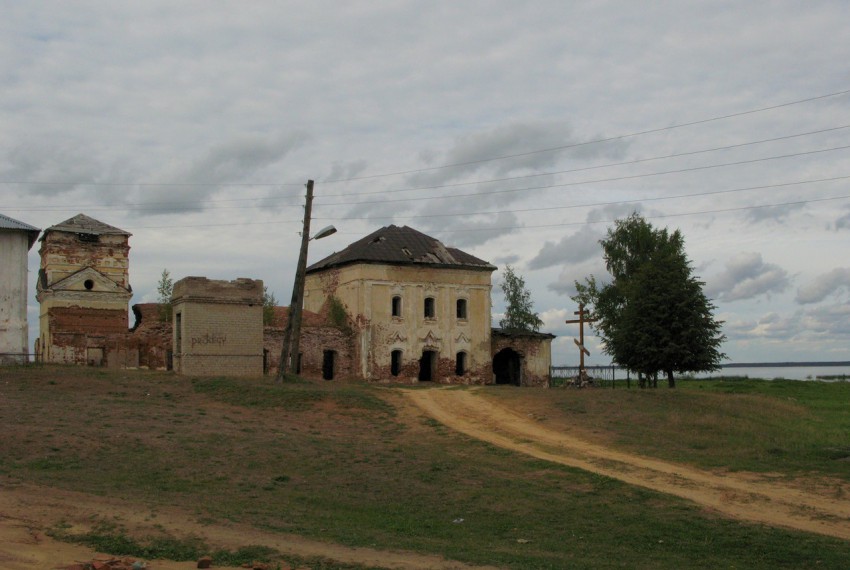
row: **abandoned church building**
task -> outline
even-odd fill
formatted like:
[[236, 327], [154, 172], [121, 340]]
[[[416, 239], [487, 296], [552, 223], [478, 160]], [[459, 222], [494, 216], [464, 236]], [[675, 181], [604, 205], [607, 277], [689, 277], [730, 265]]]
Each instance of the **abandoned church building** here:
[[70, 219], [45, 229], [41, 238], [40, 259], [36, 297], [40, 304], [39, 333], [35, 348], [36, 358], [42, 362], [75, 364], [104, 365], [112, 367], [165, 367], [166, 347], [170, 345], [171, 327], [154, 326], [153, 331], [139, 327], [146, 312], [150, 322], [156, 310], [144, 305], [133, 306], [137, 324], [132, 331], [128, 329], [128, 311], [132, 290], [129, 280], [129, 233], [79, 213]]
[[323, 378], [333, 378], [337, 373], [362, 379], [405, 382], [430, 381], [445, 383], [480, 384], [499, 383], [534, 386], [548, 385], [552, 335], [543, 333], [502, 331], [491, 327], [491, 274], [497, 267], [458, 249], [446, 247], [438, 240], [411, 228], [391, 225], [378, 230], [307, 268], [304, 309], [332, 319], [343, 309], [351, 340], [351, 346], [344, 351], [330, 347], [320, 349], [312, 342], [302, 345], [303, 368], [320, 367]]
[[29, 329], [27, 319], [28, 278], [28, 253], [38, 237], [40, 230], [27, 224], [0, 214], [0, 290], [0, 364], [24, 364], [28, 357], [28, 339]]
[[[380, 229], [307, 268], [298, 370], [305, 376], [326, 379], [343, 378], [368, 381], [543, 386], [548, 385], [553, 334], [492, 329], [491, 321], [491, 276], [497, 267], [411, 228], [391, 225]], [[36, 357], [44, 362], [120, 367], [173, 368], [177, 373], [191, 375], [257, 375], [276, 372], [289, 310], [275, 306], [272, 320], [263, 325], [263, 281], [243, 278], [228, 282], [188, 276], [174, 284], [170, 317], [155, 303], [132, 305], [136, 325], [128, 329], [130, 287], [130, 233], [80, 214], [46, 229], [41, 236], [40, 265], [36, 289], [40, 305], [39, 334], [35, 344]], [[21, 244], [25, 276], [26, 245], [33, 242], [39, 231], [32, 227]]]

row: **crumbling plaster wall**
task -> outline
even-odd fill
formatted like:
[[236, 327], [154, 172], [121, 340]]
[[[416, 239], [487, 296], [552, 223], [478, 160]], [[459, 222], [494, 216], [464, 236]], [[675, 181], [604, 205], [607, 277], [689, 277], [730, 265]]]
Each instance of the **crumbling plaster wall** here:
[[551, 335], [533, 334], [523, 335], [522, 333], [514, 334], [502, 334], [494, 333], [492, 343], [492, 354], [495, 355], [504, 349], [509, 348], [518, 353], [522, 359], [522, 386], [528, 386], [547, 387], [549, 384], [551, 360], [551, 345], [552, 339]]
[[[487, 383], [491, 381], [490, 343], [490, 271], [429, 266], [373, 264], [361, 263], [308, 274], [305, 287], [305, 309], [318, 310], [330, 296], [336, 297], [344, 306], [356, 330], [358, 355], [357, 372], [360, 378], [378, 381], [413, 382], [418, 381], [419, 361], [425, 350], [436, 351], [438, 356], [432, 380], [443, 383]], [[396, 377], [391, 374], [391, 355], [394, 350], [402, 351], [401, 371]], [[460, 376], [455, 375], [455, 360], [458, 352], [466, 352], [466, 373]], [[425, 317], [425, 298], [434, 299], [434, 317]], [[457, 299], [463, 299], [466, 304], [466, 318], [457, 318]], [[397, 295], [401, 300], [400, 315], [392, 315], [393, 299]]]
[[129, 283], [128, 260], [130, 247], [127, 234], [105, 235], [81, 234], [62, 231], [48, 231], [43, 235], [40, 249], [41, 267], [38, 292], [40, 332], [38, 346], [39, 357], [46, 362], [119, 366], [135, 366], [137, 358], [122, 341], [128, 330], [128, 304], [132, 295]]

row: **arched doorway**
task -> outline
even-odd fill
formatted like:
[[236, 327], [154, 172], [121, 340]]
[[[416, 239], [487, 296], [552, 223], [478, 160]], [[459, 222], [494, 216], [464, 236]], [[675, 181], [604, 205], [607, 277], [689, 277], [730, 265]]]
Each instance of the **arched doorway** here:
[[517, 352], [510, 348], [505, 348], [498, 352], [493, 359], [493, 369], [496, 384], [500, 384], [521, 386], [522, 382], [522, 356]]
[[423, 350], [422, 356], [419, 361], [419, 372], [418, 379], [420, 382], [427, 381], [433, 381], [437, 366], [437, 352], [433, 350], [427, 350]]

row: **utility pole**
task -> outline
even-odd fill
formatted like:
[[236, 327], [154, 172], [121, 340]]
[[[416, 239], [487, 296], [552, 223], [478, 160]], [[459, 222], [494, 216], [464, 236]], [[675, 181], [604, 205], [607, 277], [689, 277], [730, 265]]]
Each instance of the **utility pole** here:
[[300, 347], [300, 336], [308, 245], [310, 238], [310, 228], [314, 180], [308, 180], [303, 225], [301, 246], [284, 337], [276, 382], [282, 382], [288, 367], [290, 372], [297, 373], [299, 351]]

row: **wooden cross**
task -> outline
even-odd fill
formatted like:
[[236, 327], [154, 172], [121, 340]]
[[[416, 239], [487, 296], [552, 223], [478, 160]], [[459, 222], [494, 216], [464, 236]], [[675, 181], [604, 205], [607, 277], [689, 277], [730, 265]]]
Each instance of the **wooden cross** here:
[[584, 359], [585, 355], [590, 356], [590, 352], [584, 347], [584, 324], [594, 322], [597, 320], [585, 318], [586, 313], [582, 304], [579, 304], [579, 311], [573, 312], [580, 318], [572, 320], [567, 320], [565, 324], [579, 324], [580, 335], [578, 340], [574, 339], [575, 344], [579, 347], [580, 353], [580, 362], [579, 373], [580, 377], [584, 377], [585, 368]]

